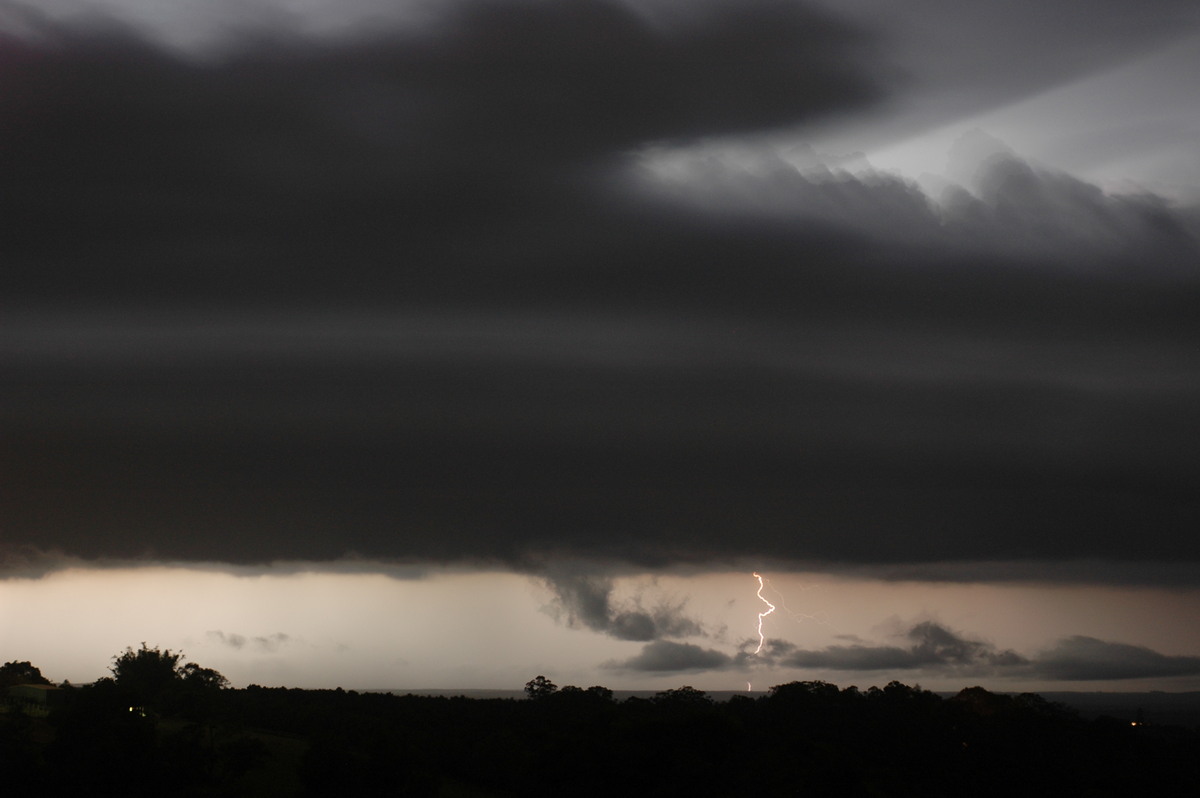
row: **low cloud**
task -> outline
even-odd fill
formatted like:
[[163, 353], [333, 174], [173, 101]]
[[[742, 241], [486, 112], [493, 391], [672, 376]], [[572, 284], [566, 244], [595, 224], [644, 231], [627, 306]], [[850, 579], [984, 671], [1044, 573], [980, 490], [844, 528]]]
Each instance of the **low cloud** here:
[[720, 670], [728, 668], [735, 663], [735, 658], [725, 653], [691, 644], [660, 640], [645, 645], [640, 654], [623, 661], [610, 661], [601, 666], [607, 669], [646, 672], [674, 672], [696, 670]]
[[677, 638], [704, 635], [702, 624], [684, 614], [685, 602], [672, 603], [662, 600], [652, 607], [646, 608], [638, 596], [621, 603], [613, 603], [614, 580], [609, 576], [592, 573], [568, 573], [560, 570], [545, 577], [546, 583], [554, 593], [555, 599], [547, 611], [572, 628], [585, 628], [606, 634], [620, 640], [649, 641], [667, 637]]
[[1033, 656], [1025, 656], [1011, 649], [1002, 649], [930, 620], [914, 624], [899, 636], [905, 641], [897, 644], [870, 644], [855, 636], [841, 636], [849, 642], [818, 649], [802, 649], [785, 640], [769, 639], [758, 653], [752, 653], [757, 641], [747, 641], [735, 655], [693, 645], [658, 640], [646, 645], [638, 655], [623, 661], [606, 663], [603, 667], [635, 671], [665, 672], [691, 670], [724, 670], [755, 666], [851, 671], [884, 671], [917, 670], [930, 673], [1030, 678], [1064, 682], [1174, 677], [1200, 674], [1200, 657], [1165, 655], [1144, 646], [1108, 641], [1081, 635], [1067, 637]]
[[1011, 650], [998, 650], [991, 644], [964, 636], [932, 621], [925, 621], [912, 626], [904, 635], [907, 641], [904, 645], [870, 645], [859, 643], [831, 646], [818, 650], [781, 651], [769, 648], [765, 649], [767, 657], [779, 665], [787, 667], [822, 668], [840, 670], [927, 669], [992, 670], [1026, 664], [1025, 658]]
[[1200, 657], [1165, 655], [1143, 646], [1104, 641], [1088, 636], [1077, 635], [1062, 639], [1051, 649], [1042, 652], [1032, 661], [1033, 668], [1039, 676], [1055, 680], [1072, 681], [1112, 680], [1193, 675], [1200, 674]]

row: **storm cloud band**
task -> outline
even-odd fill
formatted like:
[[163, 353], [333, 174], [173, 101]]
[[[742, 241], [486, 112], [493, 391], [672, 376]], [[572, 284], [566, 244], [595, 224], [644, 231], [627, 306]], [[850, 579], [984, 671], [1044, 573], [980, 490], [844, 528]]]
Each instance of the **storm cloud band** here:
[[[123, 29], [59, 29], [0, 41], [7, 86], [0, 97], [4, 296], [0, 348], [4, 544], [91, 558], [154, 558], [247, 563], [354, 556], [386, 560], [499, 561], [522, 568], [570, 555], [654, 565], [760, 558], [857, 564], [1032, 560], [1200, 561], [1197, 434], [1196, 211], [1147, 194], [1119, 198], [995, 147], [974, 163], [977, 182], [935, 201], [902, 177], [798, 168], [784, 157], [708, 161], [701, 153], [665, 177], [660, 156], [886, 107], [896, 87], [878, 72], [879, 34], [802, 3], [705, 3], [688, 12], [665, 4], [655, 16], [617, 2], [457, 2], [433, 24], [338, 41], [270, 41], [212, 60], [189, 60]], [[608, 610], [584, 622], [624, 638], [655, 639], [666, 621], [645, 610], [627, 617]]]

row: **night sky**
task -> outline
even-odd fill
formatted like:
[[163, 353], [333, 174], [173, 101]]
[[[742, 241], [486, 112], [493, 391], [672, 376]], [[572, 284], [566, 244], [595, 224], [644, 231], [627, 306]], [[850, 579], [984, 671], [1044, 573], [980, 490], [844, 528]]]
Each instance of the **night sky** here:
[[[163, 2], [0, 3], [0, 659], [32, 659], [51, 679], [94, 680], [125, 645], [163, 644], [224, 672], [233, 682], [366, 688], [517, 687], [540, 672], [562, 683], [738, 689], [799, 679], [1005, 689], [1200, 689], [1200, 86], [1200, 9], [1193, 0], [851, 0], [539, 0]], [[767, 576], [763, 650], [758, 647], [755, 570]]]

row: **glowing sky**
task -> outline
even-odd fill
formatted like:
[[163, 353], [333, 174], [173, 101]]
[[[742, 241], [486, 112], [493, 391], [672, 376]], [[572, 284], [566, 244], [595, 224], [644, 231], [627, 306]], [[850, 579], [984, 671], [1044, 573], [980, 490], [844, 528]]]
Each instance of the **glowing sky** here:
[[[0, 212], [8, 228], [0, 252], [0, 658], [34, 661], [51, 679], [94, 680], [126, 645], [169, 646], [241, 683], [368, 688], [517, 688], [540, 672], [561, 684], [726, 689], [812, 678], [863, 686], [898, 679], [940, 689], [1200, 689], [1200, 415], [1200, 94], [1200, 10], [1192, 0], [906, 0], [541, 0], [168, 2], [57, 0], [0, 6]], [[768, 578], [764, 648], [758, 655], [756, 569]]]
[[[0, 632], [12, 651], [52, 667], [55, 678], [85, 683], [105, 674], [112, 655], [143, 640], [185, 653], [191, 660], [215, 667], [240, 686], [251, 683], [308, 687], [385, 688], [517, 688], [537, 673], [549, 673], [562, 682], [627, 689], [664, 689], [684, 682], [712, 690], [738, 689], [747, 680], [761, 688], [795, 679], [823, 679], [841, 684], [876, 684], [895, 678], [947, 690], [982, 681], [1002, 689], [1196, 689], [1200, 649], [1171, 622], [1196, 611], [1198, 590], [1076, 585], [898, 583], [806, 573], [768, 576], [764, 596], [778, 607], [762, 620], [766, 645], [757, 657], [758, 582], [746, 573], [632, 575], [616, 580], [611, 596], [612, 610], [668, 610], [697, 624], [684, 641], [619, 640], [615, 628], [596, 631], [541, 579], [500, 572], [432, 572], [422, 575], [268, 571], [258, 574], [159, 566], [113, 570], [68, 569], [37, 579], [10, 579], [0, 584]], [[799, 666], [771, 653], [786, 645], [826, 657], [827, 663]], [[1145, 675], [1122, 679], [1132, 669]], [[867, 660], [880, 667], [854, 667]]]

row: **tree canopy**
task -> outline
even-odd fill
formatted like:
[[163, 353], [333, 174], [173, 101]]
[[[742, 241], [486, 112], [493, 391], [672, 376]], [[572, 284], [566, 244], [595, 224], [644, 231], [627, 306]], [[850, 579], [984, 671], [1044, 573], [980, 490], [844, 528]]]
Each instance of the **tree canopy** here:
[[195, 706], [195, 695], [228, 687], [228, 680], [216, 670], [189, 662], [183, 663], [184, 653], [148, 646], [144, 641], [137, 650], [127, 647], [123, 653], [116, 655], [110, 668], [116, 685], [125, 690], [133, 703], [148, 707], [160, 707], [165, 700]]
[[527, 696], [531, 699], [543, 699], [555, 693], [558, 689], [557, 685], [549, 679], [543, 675], [539, 675], [527, 682], [524, 689]]
[[20, 684], [37, 684], [48, 685], [52, 683], [42, 675], [39, 669], [28, 661], [11, 661], [0, 666], [0, 689]]

